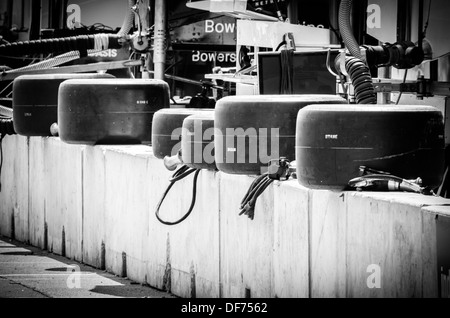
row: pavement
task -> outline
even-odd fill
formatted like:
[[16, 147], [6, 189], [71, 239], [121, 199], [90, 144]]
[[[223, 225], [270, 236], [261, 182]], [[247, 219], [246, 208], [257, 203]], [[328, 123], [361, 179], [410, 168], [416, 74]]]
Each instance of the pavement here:
[[177, 298], [172, 295], [131, 281], [126, 278], [121, 278], [111, 274], [35, 248], [0, 237], [0, 298]]

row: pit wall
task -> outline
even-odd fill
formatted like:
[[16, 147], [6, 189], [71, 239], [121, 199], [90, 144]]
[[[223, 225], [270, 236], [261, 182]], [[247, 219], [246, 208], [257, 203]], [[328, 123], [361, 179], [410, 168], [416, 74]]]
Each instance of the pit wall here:
[[[440, 272], [445, 270], [442, 261], [449, 252], [450, 241], [445, 233], [450, 214], [450, 200], [407, 193], [374, 193], [315, 191], [301, 187], [296, 180], [273, 183], [259, 199], [253, 221], [239, 214], [239, 204], [255, 177], [229, 175], [218, 172], [201, 171], [196, 206], [189, 218], [177, 226], [169, 227], [157, 222], [154, 212], [172, 173], [165, 169], [162, 161], [155, 158], [149, 146], [90, 146], [68, 145], [55, 138], [29, 138], [9, 135], [3, 142], [4, 161], [1, 178], [2, 188], [0, 195], [0, 234], [113, 273], [156, 288], [169, 291], [181, 297], [220, 298], [387, 297], [438, 297]], [[173, 220], [178, 219], [191, 204], [192, 176], [176, 184], [161, 208], [163, 218]]]

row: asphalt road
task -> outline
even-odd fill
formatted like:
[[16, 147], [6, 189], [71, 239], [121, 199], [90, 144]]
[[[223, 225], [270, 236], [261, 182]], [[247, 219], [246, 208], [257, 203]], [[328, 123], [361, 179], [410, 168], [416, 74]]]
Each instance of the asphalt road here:
[[141, 285], [124, 278], [120, 278], [116, 276], [47, 252], [15, 242], [10, 241], [4, 238], [0, 238], [0, 298], [174, 298], [173, 295]]

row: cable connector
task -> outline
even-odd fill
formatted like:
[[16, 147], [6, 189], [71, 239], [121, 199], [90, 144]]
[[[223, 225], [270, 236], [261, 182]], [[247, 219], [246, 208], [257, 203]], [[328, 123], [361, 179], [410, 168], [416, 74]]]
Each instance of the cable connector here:
[[283, 35], [283, 40], [285, 43], [285, 48], [286, 50], [290, 50], [295, 51], [296, 49], [295, 41], [293, 33], [287, 33]]
[[263, 174], [256, 178], [248, 190], [245, 196], [241, 202], [239, 215], [247, 215], [253, 221], [255, 214], [255, 209], [258, 198], [274, 181], [285, 181], [289, 179], [292, 175], [296, 173], [296, 169], [293, 162], [292, 164], [287, 158], [282, 157], [279, 159], [269, 161], [268, 172]]
[[241, 208], [241, 212], [240, 210], [239, 216], [245, 215], [249, 217], [249, 219], [254, 220], [255, 206], [252, 206], [249, 202], [242, 207]]
[[182, 154], [182, 150], [180, 149], [177, 153], [176, 155], [169, 157], [171, 156], [168, 156], [164, 157], [164, 165], [168, 171], [174, 171], [181, 165], [183, 165]]
[[387, 172], [380, 171], [363, 166], [360, 169], [360, 177], [355, 178], [349, 181], [349, 186], [356, 189], [361, 192], [363, 188], [374, 191], [398, 191], [411, 192], [421, 194], [427, 194], [426, 188], [422, 187], [422, 179], [418, 178], [414, 180], [408, 180], [392, 175]]
[[269, 162], [268, 175], [269, 179], [280, 181], [285, 181], [289, 179], [291, 174], [291, 170], [292, 168], [289, 161], [285, 157], [281, 157], [281, 158], [276, 160], [272, 160]]

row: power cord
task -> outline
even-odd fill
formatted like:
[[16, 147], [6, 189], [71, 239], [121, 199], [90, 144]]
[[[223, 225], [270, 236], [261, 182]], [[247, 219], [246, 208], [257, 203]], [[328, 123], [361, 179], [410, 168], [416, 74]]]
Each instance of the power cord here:
[[[169, 179], [170, 184], [164, 193], [156, 208], [155, 214], [158, 221], [165, 225], [172, 226], [179, 224], [188, 218], [192, 211], [195, 205], [196, 200], [197, 188], [197, 182], [199, 174], [201, 170], [199, 169], [190, 168], [184, 164], [174, 173], [171, 179]], [[193, 190], [191, 204], [189, 209], [183, 217], [177, 221], [171, 222], [163, 220], [160, 216], [160, 209], [167, 195], [175, 184], [177, 182], [187, 177], [194, 172], [193, 186]]]
[[[396, 105], [400, 105], [399, 104], [403, 95], [403, 91], [402, 90], [399, 94], [398, 99], [397, 97]], [[404, 73], [403, 84], [407, 83], [406, 82], [407, 77], [408, 73], [408, 72], [407, 68]]]
[[274, 180], [269, 178], [268, 172], [258, 177], [252, 184], [241, 202], [240, 211], [239, 215], [246, 215], [252, 220], [254, 220], [255, 207], [257, 202], [258, 197], [265, 191], [270, 184], [272, 184]]
[[280, 94], [293, 94], [294, 91], [293, 86], [294, 75], [293, 71], [294, 67], [294, 52], [296, 48], [295, 44], [294, 35], [291, 33], [286, 33], [283, 37], [283, 42], [279, 46], [280, 49], [283, 45], [284, 49], [280, 51], [281, 69], [281, 75]]
[[391, 174], [387, 172], [379, 171], [364, 166], [360, 166], [360, 176], [349, 181], [349, 187], [355, 188], [359, 191], [366, 189], [370, 191], [398, 191], [409, 192], [427, 195], [435, 195], [433, 191], [422, 186], [422, 179], [418, 178], [415, 180], [406, 180], [400, 177]]
[[423, 34], [423, 38], [427, 37], [426, 36], [429, 25], [430, 20], [431, 10], [432, 0], [429, 0], [429, 4], [428, 11], [427, 20], [424, 27]]
[[280, 93], [283, 94], [293, 94], [293, 55], [294, 55], [293, 51], [289, 50], [282, 50], [280, 54], [281, 60], [281, 82]]
[[272, 160], [269, 164], [269, 170], [267, 173], [263, 174], [256, 179], [251, 185], [246, 194], [241, 202], [240, 211], [239, 215], [246, 215], [252, 220], [254, 220], [256, 203], [260, 195], [275, 181], [284, 181], [288, 180], [291, 176], [295, 178], [295, 163], [290, 162], [285, 158], [283, 157], [277, 160]]

